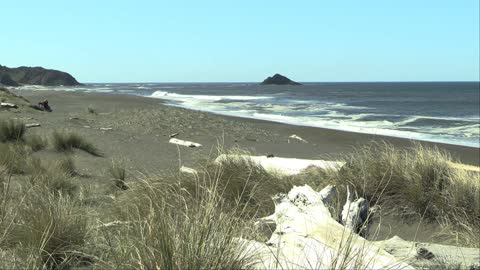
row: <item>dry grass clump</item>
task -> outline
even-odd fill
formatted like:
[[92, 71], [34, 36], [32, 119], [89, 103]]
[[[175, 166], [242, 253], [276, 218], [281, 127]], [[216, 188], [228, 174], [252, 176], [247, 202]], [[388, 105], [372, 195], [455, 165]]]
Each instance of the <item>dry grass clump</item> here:
[[86, 139], [75, 133], [62, 132], [54, 131], [52, 135], [52, 143], [55, 150], [62, 152], [68, 151], [72, 151], [74, 148], [83, 150], [88, 153], [95, 156], [101, 156], [101, 154], [97, 148], [91, 143], [86, 140]]
[[26, 145], [28, 145], [34, 153], [35, 152], [42, 150], [46, 148], [48, 143], [42, 136], [35, 134], [31, 134], [33, 135], [28, 135], [25, 140]]
[[196, 181], [198, 193], [194, 196], [177, 185], [166, 184], [171, 180], [151, 177], [137, 181], [129, 190], [124, 192], [118, 197], [114, 207], [112, 219], [116, 220], [116, 226], [105, 226], [103, 236], [107, 243], [107, 249], [102, 251], [104, 261], [109, 261], [110, 267], [153, 269], [246, 269], [253, 263], [252, 259], [240, 253], [241, 246], [234, 238], [247, 234], [248, 226], [239, 211], [223, 210], [223, 199], [217, 188], [219, 179], [210, 181], [211, 185]]
[[[338, 172], [332, 171], [328, 172], [320, 170], [318, 174], [327, 182], [344, 186], [348, 184], [354, 186], [358, 194], [368, 199], [371, 204], [378, 204], [386, 206], [385, 209], [393, 209], [402, 213], [413, 213], [412, 218], [424, 218], [428, 220], [455, 227], [458, 234], [468, 233], [467, 239], [473, 237], [473, 231], [478, 235], [473, 239], [480, 240], [480, 191], [479, 173], [469, 172], [452, 168], [449, 164], [452, 160], [448, 154], [436, 148], [428, 148], [418, 144], [409, 149], [396, 149], [391, 145], [384, 143], [379, 144], [374, 143], [356, 149], [350, 154], [345, 157], [346, 165]], [[465, 243], [466, 239], [459, 242]]]
[[15, 266], [20, 268], [51, 269], [67, 269], [80, 264], [83, 260], [82, 252], [86, 243], [88, 232], [88, 216], [84, 208], [80, 207], [75, 200], [67, 196], [56, 196], [39, 188], [29, 192], [22, 202], [22, 207], [19, 207], [16, 213], [17, 221], [7, 236], [8, 242], [8, 248], [13, 249], [18, 259]]
[[8, 121], [1, 119], [0, 120], [0, 142], [10, 142], [23, 141], [24, 139], [23, 137], [26, 131], [26, 128], [24, 123], [19, 122], [12, 120], [8, 120]]
[[[195, 196], [199, 191], [197, 182], [199, 181], [208, 186], [213, 186], [215, 183], [215, 188], [222, 197], [226, 206], [231, 205], [236, 209], [240, 209], [250, 217], [262, 217], [271, 214], [274, 210], [274, 204], [271, 197], [279, 193], [286, 193], [296, 184], [304, 184], [302, 180], [272, 174], [267, 171], [249, 158], [237, 157], [239, 158], [228, 157], [220, 163], [210, 162], [201, 170], [199, 177], [182, 179], [180, 182], [183, 187]], [[234, 149], [229, 151], [222, 151], [228, 155], [248, 155], [248, 152], [238, 149]]]
[[24, 146], [20, 144], [6, 144], [0, 143], [0, 167], [4, 168], [11, 174], [24, 174], [27, 170], [27, 163], [28, 157], [27, 159], [28, 154]]
[[87, 112], [88, 113], [96, 115], [98, 114], [96, 110], [97, 109], [92, 108], [94, 107], [89, 106], [89, 108], [88, 106], [86, 110]]
[[108, 170], [114, 182], [115, 186], [123, 190], [129, 189], [125, 182], [126, 176], [126, 170], [123, 164], [120, 162], [112, 160], [112, 162]]

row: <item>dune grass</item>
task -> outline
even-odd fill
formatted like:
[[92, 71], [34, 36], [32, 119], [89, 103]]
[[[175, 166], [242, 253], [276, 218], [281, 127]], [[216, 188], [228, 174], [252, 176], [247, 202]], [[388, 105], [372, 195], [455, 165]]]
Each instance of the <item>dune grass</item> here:
[[8, 142], [23, 141], [26, 130], [25, 124], [17, 121], [11, 120], [6, 120], [0, 119], [0, 142]]
[[[234, 238], [244, 235], [249, 228], [241, 215], [236, 215], [235, 211], [228, 212], [222, 211], [222, 199], [215, 186], [206, 186], [197, 181], [200, 194], [193, 198], [189, 193], [175, 185], [170, 185], [162, 178], [150, 177], [139, 181], [129, 190], [122, 193], [114, 207], [114, 218], [124, 224], [113, 228], [109, 227], [104, 229], [104, 237], [112, 243], [104, 254], [116, 260], [111, 261], [113, 267], [139, 268], [146, 269], [240, 269], [247, 268], [253, 261], [238, 252], [238, 245]], [[133, 247], [129, 249], [121, 248], [127, 244]]]
[[35, 134], [30, 135], [26, 136], [25, 143], [30, 147], [32, 151], [36, 152], [42, 150], [46, 148], [48, 143], [42, 136]]
[[109, 172], [111, 176], [115, 186], [122, 190], [124, 190], [128, 189], [128, 187], [126, 183], [125, 184], [126, 176], [126, 171], [125, 167], [122, 163], [118, 161], [112, 160], [110, 167], [108, 168], [108, 172]]
[[[451, 157], [435, 148], [428, 148], [418, 145], [410, 149], [396, 149], [387, 144], [373, 144], [358, 148], [344, 158], [346, 165], [339, 171], [327, 171], [316, 168], [309, 168], [296, 176], [271, 175], [257, 164], [248, 159], [228, 159], [220, 164], [210, 160], [198, 168], [198, 175], [192, 175], [175, 172], [139, 177], [130, 176], [129, 188], [105, 194], [95, 190], [98, 203], [88, 204], [79, 194], [82, 188], [75, 177], [75, 164], [69, 156], [49, 162], [31, 156], [22, 143], [0, 143], [0, 268], [31, 268], [58, 269], [85, 266], [106, 269], [131, 268], [152, 269], [156, 268], [179, 269], [245, 269], [256, 263], [256, 259], [244, 252], [246, 242], [237, 241], [239, 237], [246, 239], [260, 239], [253, 225], [255, 218], [270, 215], [275, 210], [271, 196], [287, 192], [295, 185], [307, 184], [319, 190], [328, 184], [336, 184], [339, 191], [336, 205], [344, 205], [344, 187], [348, 184], [360, 195], [392, 211], [402, 211], [406, 207], [415, 214], [404, 218], [423, 218], [440, 223], [445, 229], [445, 234], [459, 244], [478, 247], [480, 231], [479, 213], [480, 187], [477, 174], [450, 168]], [[83, 138], [57, 132], [61, 146], [62, 153], [85, 143]], [[109, 171], [113, 179], [126, 180], [125, 166], [113, 161]], [[18, 178], [14, 188], [10, 183], [12, 176]], [[238, 149], [225, 154], [246, 154]]]
[[84, 151], [94, 156], [102, 156], [99, 150], [90, 142], [86, 140], [86, 139], [75, 133], [54, 131], [52, 135], [52, 144], [55, 150], [62, 152], [66, 152], [71, 151], [74, 149], [79, 149]]
[[397, 149], [387, 143], [373, 143], [356, 149], [351, 153], [343, 158], [346, 164], [340, 171], [328, 171], [312, 168], [305, 173], [315, 174], [325, 184], [335, 184], [340, 186], [340, 194], [345, 194], [341, 187], [348, 185], [353, 186], [358, 194], [366, 198], [371, 204], [378, 204], [384, 206], [381, 208], [401, 213], [406, 220], [423, 218], [430, 222], [434, 221], [445, 227], [449, 227], [447, 231], [456, 234], [457, 244], [464, 244], [478, 247], [480, 242], [480, 187], [479, 174], [453, 168], [449, 164], [453, 160], [447, 153], [435, 148], [427, 148], [418, 143], [409, 149]]

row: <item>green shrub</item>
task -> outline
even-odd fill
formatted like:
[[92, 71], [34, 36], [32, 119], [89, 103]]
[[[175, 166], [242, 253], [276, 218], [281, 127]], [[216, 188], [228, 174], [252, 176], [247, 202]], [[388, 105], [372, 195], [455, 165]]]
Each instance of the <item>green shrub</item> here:
[[23, 137], [26, 131], [26, 128], [24, 123], [19, 122], [12, 120], [5, 121], [5, 120], [0, 119], [0, 142], [8, 142], [23, 141]]
[[95, 156], [101, 156], [101, 154], [97, 148], [93, 144], [89, 142], [79, 135], [74, 133], [71, 133], [54, 131], [52, 137], [53, 139], [52, 143], [55, 149], [56, 150], [62, 152], [68, 151], [72, 151], [74, 148], [82, 150]]

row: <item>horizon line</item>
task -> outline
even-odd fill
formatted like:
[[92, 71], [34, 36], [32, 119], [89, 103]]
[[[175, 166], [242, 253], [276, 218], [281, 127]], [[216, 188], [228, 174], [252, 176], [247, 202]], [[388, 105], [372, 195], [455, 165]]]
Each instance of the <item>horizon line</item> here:
[[[81, 82], [81, 84], [110, 84], [108, 83], [115, 84], [177, 84], [186, 83], [190, 84], [195, 83], [209, 83], [214, 84], [214, 83], [218, 84], [223, 83], [235, 83], [241, 84], [239, 83], [250, 84], [261, 84], [261, 82], [255, 81], [187, 81], [179, 82], [181, 81], [171, 82], [165, 82], [143, 81], [119, 82], [111, 82]], [[480, 83], [480, 79], [478, 80], [425, 80], [407, 81], [409, 80], [401, 81], [295, 81], [301, 83], [428, 83], [432, 83], [439, 82], [437, 83], [460, 82], [465, 82]]]

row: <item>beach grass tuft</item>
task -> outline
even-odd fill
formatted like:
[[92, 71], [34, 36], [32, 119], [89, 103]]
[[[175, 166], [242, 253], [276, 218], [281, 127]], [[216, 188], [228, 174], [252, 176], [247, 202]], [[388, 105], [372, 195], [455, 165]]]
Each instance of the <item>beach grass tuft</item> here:
[[86, 140], [86, 139], [75, 133], [54, 131], [52, 135], [52, 142], [54, 149], [60, 152], [72, 151], [74, 148], [82, 150], [94, 156], [102, 156], [99, 150], [90, 142]]
[[42, 150], [46, 148], [48, 143], [42, 136], [35, 134], [31, 134], [33, 135], [28, 135], [25, 140], [26, 144], [30, 147], [32, 151], [36, 152]]
[[126, 183], [125, 184], [126, 176], [126, 171], [125, 167], [122, 163], [122, 162], [117, 161], [113, 160], [112, 161], [108, 170], [114, 182], [115, 186], [122, 190], [124, 190], [128, 189], [128, 187]]
[[26, 133], [26, 129], [25, 124], [17, 121], [11, 120], [6, 120], [0, 119], [0, 142], [10, 142], [23, 141], [24, 139], [24, 134]]
[[476, 246], [472, 240], [476, 240], [480, 243], [480, 192], [479, 173], [452, 168], [450, 164], [454, 161], [447, 153], [434, 147], [426, 147], [417, 143], [413, 147], [405, 149], [397, 149], [386, 143], [373, 143], [355, 149], [349, 154], [343, 157], [346, 164], [340, 171], [327, 171], [319, 170], [318, 174], [325, 183], [332, 183], [343, 186], [352, 185], [357, 193], [365, 198], [372, 204], [384, 205], [383, 209], [390, 209], [402, 214], [405, 220], [422, 218], [430, 222], [434, 221], [441, 225], [450, 227], [447, 231], [457, 233], [459, 243]]

